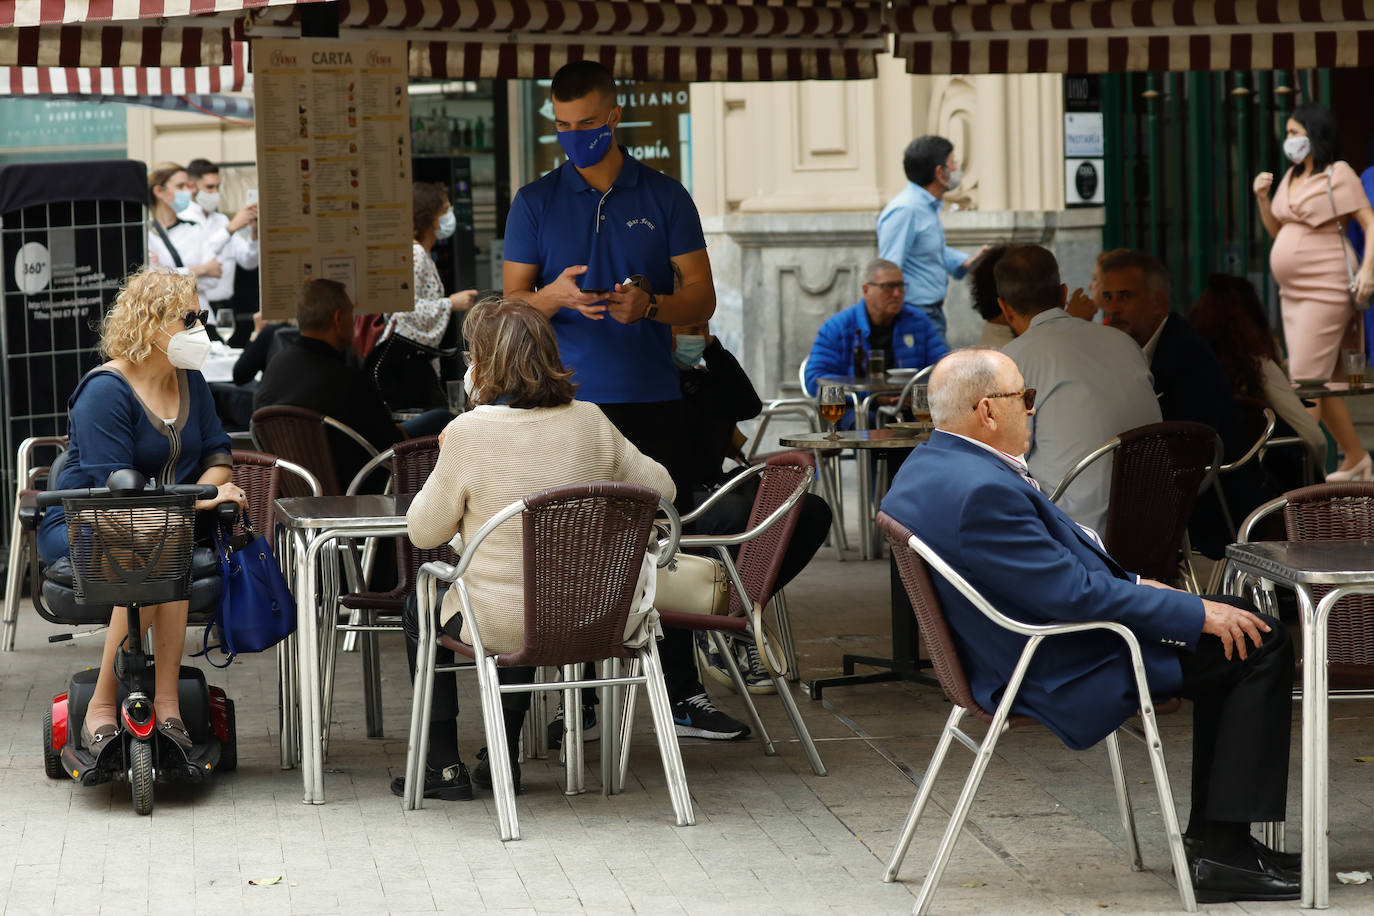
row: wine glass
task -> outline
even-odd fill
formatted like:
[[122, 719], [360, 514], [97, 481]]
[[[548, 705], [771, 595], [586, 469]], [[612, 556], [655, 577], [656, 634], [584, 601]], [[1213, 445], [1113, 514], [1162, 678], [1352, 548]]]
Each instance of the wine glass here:
[[236, 320], [233, 308], [223, 307], [215, 310], [215, 330], [226, 346], [236, 330]]
[[844, 415], [847, 406], [843, 390], [840, 386], [826, 385], [821, 388], [818, 402], [819, 412], [822, 418], [831, 425], [831, 432], [827, 438], [832, 441], [838, 439], [837, 425]]

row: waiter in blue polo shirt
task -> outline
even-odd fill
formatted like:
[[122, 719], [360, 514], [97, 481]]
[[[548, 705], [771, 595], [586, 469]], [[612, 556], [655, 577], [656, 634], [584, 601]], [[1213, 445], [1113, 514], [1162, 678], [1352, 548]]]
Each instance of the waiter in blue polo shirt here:
[[[665, 465], [677, 487], [680, 510], [691, 508], [691, 470], [679, 376], [672, 360], [672, 325], [704, 324], [716, 310], [714, 285], [699, 214], [681, 183], [637, 161], [613, 139], [622, 115], [612, 74], [596, 61], [569, 62], [553, 75], [551, 90], [557, 137], [568, 161], [520, 190], [511, 203], [504, 242], [503, 290], [505, 297], [525, 300], [552, 320], [564, 365], [573, 370], [579, 400], [594, 402], [641, 452]], [[748, 728], [712, 706], [696, 676], [690, 635], [670, 628], [660, 647], [678, 735], [728, 739], [746, 736]]]

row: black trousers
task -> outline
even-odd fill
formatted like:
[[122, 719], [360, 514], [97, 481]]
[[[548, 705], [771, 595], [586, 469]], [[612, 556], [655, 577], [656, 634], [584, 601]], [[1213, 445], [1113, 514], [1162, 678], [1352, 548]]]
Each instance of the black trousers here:
[[[693, 508], [690, 463], [687, 459], [691, 446], [687, 439], [683, 403], [674, 401], [598, 405], [619, 432], [645, 455], [657, 461], [667, 469], [676, 487], [675, 508], [684, 515]], [[664, 637], [658, 644], [668, 696], [675, 703], [705, 691], [697, 673], [691, 631], [664, 627]]]
[[[433, 770], [454, 764], [459, 758], [457, 747], [456, 724], [459, 708], [456, 672], [436, 673], [429, 721], [430, 739], [427, 764]], [[516, 747], [525, 715], [530, 707], [530, 694], [526, 692], [502, 694], [501, 699], [509, 746]], [[418, 649], [418, 599], [413, 590], [407, 597], [402, 614], [402, 620], [410, 678], [413, 685], [417, 665]], [[531, 667], [498, 667], [498, 680], [502, 683], [532, 683], [537, 669]], [[456, 640], [460, 638], [461, 615], [455, 615], [441, 630]], [[455, 664], [454, 651], [440, 647], [435, 654], [438, 666]], [[436, 627], [447, 586], [439, 591], [434, 613]]]
[[[1226, 660], [1220, 639], [1204, 633], [1195, 652], [1178, 652], [1183, 674], [1182, 696], [1193, 701], [1194, 711], [1191, 809], [1189, 832], [1194, 835], [1204, 820], [1239, 823], [1285, 820], [1289, 762], [1294, 652], [1287, 630], [1279, 620], [1261, 615], [1271, 628], [1257, 648], [1247, 642], [1247, 658], [1242, 660], [1236, 652]], [[1210, 599], [1254, 611], [1246, 600], [1225, 596], [1206, 596]]]

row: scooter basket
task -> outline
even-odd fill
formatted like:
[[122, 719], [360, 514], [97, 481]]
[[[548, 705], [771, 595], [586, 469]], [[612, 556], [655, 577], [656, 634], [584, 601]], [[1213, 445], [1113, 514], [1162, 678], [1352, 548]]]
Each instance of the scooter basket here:
[[194, 540], [194, 497], [160, 495], [128, 498], [87, 498], [62, 500], [66, 521], [76, 603], [87, 605], [151, 605], [188, 599], [190, 584], [190, 571]]

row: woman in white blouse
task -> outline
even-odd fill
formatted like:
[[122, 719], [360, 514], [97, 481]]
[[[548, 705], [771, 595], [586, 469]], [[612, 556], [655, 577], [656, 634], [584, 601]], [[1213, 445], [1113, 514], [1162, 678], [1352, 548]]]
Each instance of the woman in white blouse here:
[[415, 305], [413, 311], [393, 313], [390, 331], [429, 348], [437, 348], [443, 338], [452, 315], [469, 310], [476, 300], [476, 289], [469, 289], [446, 296], [436, 267], [430, 253], [437, 241], [445, 240], [453, 234], [456, 222], [449, 200], [439, 184], [418, 181], [413, 187], [413, 271]]

